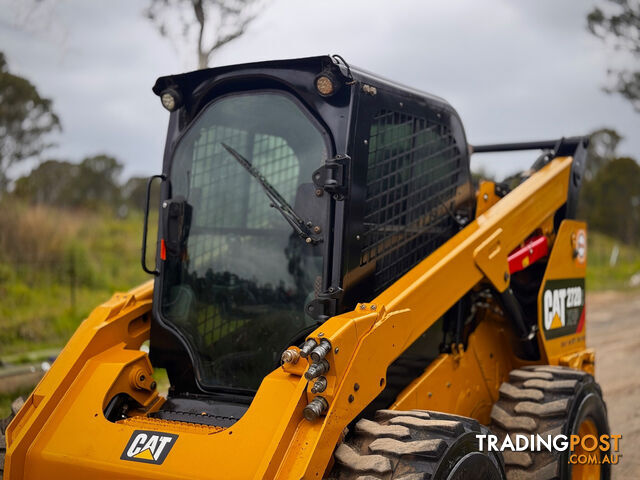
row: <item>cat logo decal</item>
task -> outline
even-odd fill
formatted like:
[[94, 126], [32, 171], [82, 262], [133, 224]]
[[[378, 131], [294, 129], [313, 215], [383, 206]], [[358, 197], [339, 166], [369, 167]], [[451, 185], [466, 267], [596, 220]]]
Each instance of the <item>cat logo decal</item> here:
[[583, 278], [576, 279], [554, 280], [548, 280], [545, 284], [542, 296], [542, 321], [544, 334], [547, 339], [555, 338], [575, 333], [580, 333], [584, 327], [584, 317], [585, 311], [584, 307], [585, 291]]
[[120, 458], [124, 460], [155, 464], [162, 464], [173, 446], [177, 442], [178, 435], [160, 432], [141, 430], [135, 430], [131, 436]]

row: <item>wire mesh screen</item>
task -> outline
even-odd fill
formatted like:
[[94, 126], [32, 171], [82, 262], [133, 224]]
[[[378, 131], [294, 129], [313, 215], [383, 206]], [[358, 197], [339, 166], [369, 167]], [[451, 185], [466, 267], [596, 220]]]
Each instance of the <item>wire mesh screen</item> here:
[[375, 116], [370, 130], [367, 181], [367, 189], [364, 242], [361, 254], [361, 266], [375, 260], [374, 288], [376, 294], [383, 290], [427, 256], [457, 231], [457, 224], [454, 216], [456, 191], [461, 179], [465, 160], [448, 127], [442, 124], [430, 122], [423, 118], [388, 110], [381, 110]]
[[198, 205], [194, 217], [195, 230], [206, 231], [206, 234], [191, 236], [189, 240], [190, 263], [197, 271], [201, 266], [211, 270], [207, 289], [210, 295], [215, 295], [216, 287], [224, 287], [227, 298], [207, 304], [201, 311], [197, 321], [197, 330], [201, 341], [206, 345], [211, 345], [239, 327], [245, 320], [224, 311], [229, 303], [228, 292], [234, 288], [235, 276], [218, 272], [227, 272], [237, 270], [237, 255], [260, 248], [266, 233], [288, 236], [288, 228], [271, 206], [260, 186], [223, 147], [222, 143], [230, 145], [244, 156], [274, 185], [287, 201], [293, 203], [299, 179], [299, 166], [297, 157], [286, 141], [281, 137], [220, 126], [215, 126], [202, 131], [194, 146], [191, 182], [191, 196], [197, 199], [194, 203]]
[[[194, 148], [193, 161], [193, 173], [191, 177], [190, 196], [198, 207], [195, 212], [194, 227], [206, 228], [212, 234], [190, 238], [190, 259], [193, 266], [209, 264], [214, 257], [220, 260], [227, 249], [228, 242], [232, 239], [228, 234], [231, 228], [237, 233], [255, 233], [255, 229], [286, 229], [278, 215], [273, 210], [261, 187], [223, 147], [222, 143], [230, 145], [248, 159], [278, 190], [289, 203], [294, 201], [299, 175], [298, 158], [283, 138], [264, 134], [250, 134], [243, 130], [219, 126], [203, 131]], [[225, 265], [217, 265], [224, 270]]]

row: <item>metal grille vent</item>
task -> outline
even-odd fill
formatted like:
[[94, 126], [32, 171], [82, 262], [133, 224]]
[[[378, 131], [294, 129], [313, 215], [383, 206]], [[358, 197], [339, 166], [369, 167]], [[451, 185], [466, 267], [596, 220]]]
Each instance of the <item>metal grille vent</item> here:
[[364, 234], [360, 265], [375, 261], [374, 294], [382, 291], [441, 245], [457, 231], [457, 224], [453, 215], [457, 188], [464, 176], [465, 159], [447, 126], [418, 117], [388, 110], [381, 110], [375, 116], [370, 130], [367, 181], [366, 213], [364, 223]]

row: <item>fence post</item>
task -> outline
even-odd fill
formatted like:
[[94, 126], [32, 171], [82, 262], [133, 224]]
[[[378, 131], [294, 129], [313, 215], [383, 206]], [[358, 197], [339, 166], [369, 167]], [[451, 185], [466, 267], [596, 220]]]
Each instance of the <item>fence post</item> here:
[[72, 251], [71, 253], [69, 270], [70, 300], [71, 312], [75, 314], [76, 308], [76, 274], [75, 257], [75, 253]]

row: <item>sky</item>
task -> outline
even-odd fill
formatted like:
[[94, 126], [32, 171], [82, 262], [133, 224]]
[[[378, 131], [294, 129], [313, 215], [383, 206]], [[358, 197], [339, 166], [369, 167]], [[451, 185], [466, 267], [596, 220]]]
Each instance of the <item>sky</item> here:
[[[503, 0], [474, 1], [374, 0], [271, 0], [243, 37], [228, 45], [213, 58], [213, 66], [264, 60], [340, 53], [349, 63], [448, 100], [461, 116], [469, 142], [475, 144], [547, 139], [586, 134], [601, 127], [612, 127], [625, 137], [618, 152], [640, 159], [640, 117], [626, 100], [603, 92], [607, 69], [629, 60], [612, 55], [612, 50], [586, 31], [585, 16], [596, 2], [544, 0], [522, 2]], [[35, 12], [31, 1], [0, 0], [0, 48], [6, 55], [11, 72], [27, 77], [44, 96], [52, 99], [64, 129], [55, 139], [58, 145], [45, 156], [76, 161], [99, 152], [113, 155], [125, 165], [124, 176], [147, 176], [160, 171], [168, 114], [150, 89], [158, 76], [195, 69], [195, 54], [187, 58], [143, 16], [146, 0], [41, 0]], [[501, 177], [528, 167], [537, 156], [535, 152], [475, 155], [471, 165]]]

